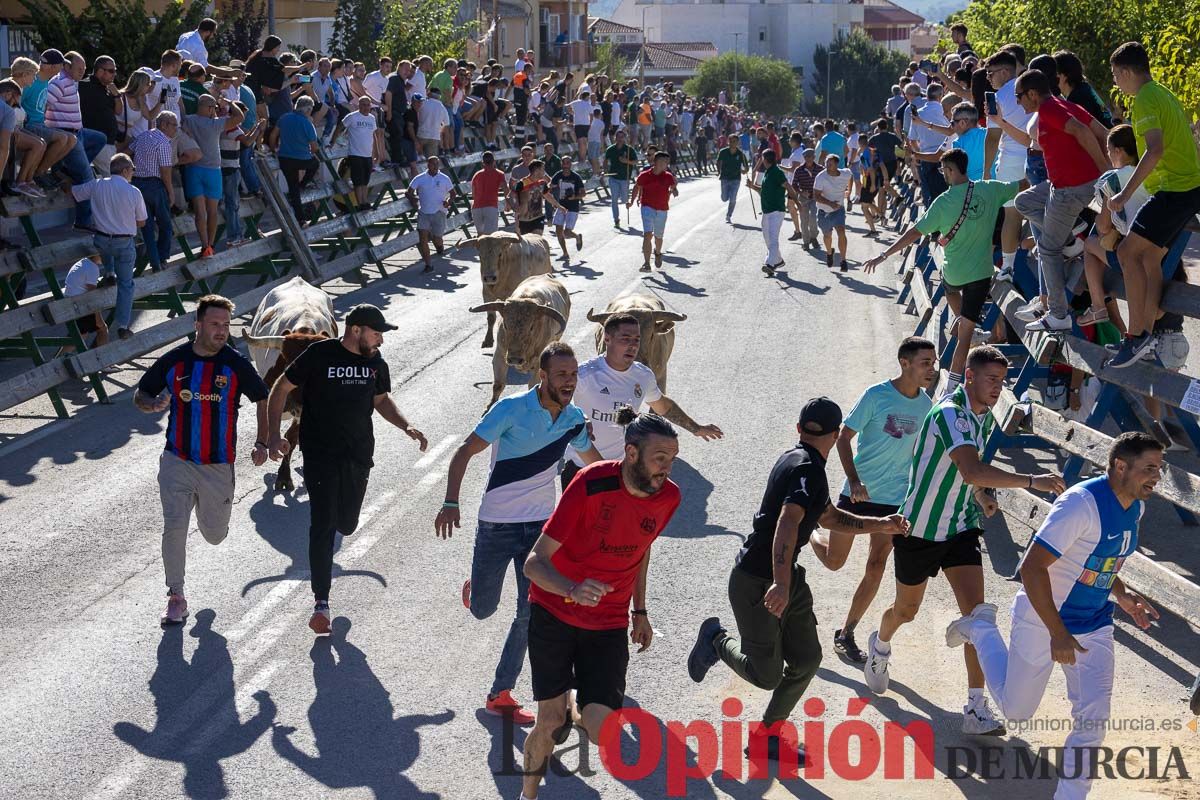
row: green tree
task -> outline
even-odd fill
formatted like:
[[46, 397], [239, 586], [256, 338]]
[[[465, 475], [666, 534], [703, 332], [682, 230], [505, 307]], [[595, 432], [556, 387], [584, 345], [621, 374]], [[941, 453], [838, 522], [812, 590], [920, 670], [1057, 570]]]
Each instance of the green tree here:
[[[1194, 10], [1161, 30], [1150, 50], [1151, 62], [1156, 78], [1171, 90], [1180, 100], [1191, 116], [1193, 123], [1200, 123], [1200, 77], [1200, 31], [1200, 10]], [[1200, 127], [1196, 127], [1197, 136], [1200, 140]]]
[[595, 73], [608, 76], [614, 83], [624, 81], [626, 76], [629, 65], [628, 61], [621, 55], [611, 43], [601, 43], [595, 47], [595, 56], [596, 66], [594, 70]]
[[[384, 10], [382, 0], [339, 0], [336, 11], [329, 43], [330, 53], [336, 57], [373, 65], [378, 61], [379, 53], [376, 44], [382, 30]], [[404, 3], [396, 3], [397, 7], [404, 8]]]
[[61, 0], [19, 0], [29, 13], [33, 25], [32, 42], [38, 50], [69, 44], [86, 58], [90, 65], [98, 55], [109, 55], [116, 60], [120, 80], [141, 66], [157, 66], [163, 51], [174, 48], [181, 33], [194, 29], [205, 16], [207, 5], [199, 0], [186, 4], [180, 0], [170, 0], [162, 12], [155, 17], [146, 7], [143, 0], [92, 0], [77, 17]]
[[826, 108], [826, 94], [828, 85], [830, 116], [860, 120], [873, 119], [879, 115], [881, 105], [890, 94], [890, 88], [904, 71], [909, 61], [908, 56], [880, 45], [857, 29], [847, 36], [839, 36], [830, 46], [818, 45], [814, 53], [815, 70], [810, 85], [811, 99], [808, 104], [809, 113], [824, 115]]
[[715, 58], [704, 61], [700, 66], [695, 76], [687, 81], [683, 88], [686, 93], [695, 97], [716, 97], [721, 89], [732, 92], [736, 70], [737, 84], [746, 84], [749, 89], [746, 104], [749, 110], [772, 115], [782, 115], [792, 113], [797, 109], [801, 94], [799, 82], [790, 64], [782, 59], [726, 53]]
[[215, 45], [209, 48], [211, 63], [224, 64], [233, 59], [245, 60], [259, 45], [266, 26], [265, 3], [261, 0], [222, 0], [218, 4], [218, 19], [220, 24], [215, 37]]
[[429, 55], [438, 69], [446, 58], [462, 58], [465, 53], [467, 36], [473, 32], [476, 24], [474, 20], [458, 26], [455, 21], [461, 5], [455, 0], [416, 0], [410, 3], [391, 2], [385, 11], [382, 36], [377, 43], [378, 52], [389, 54], [396, 59], [414, 59], [420, 55]]

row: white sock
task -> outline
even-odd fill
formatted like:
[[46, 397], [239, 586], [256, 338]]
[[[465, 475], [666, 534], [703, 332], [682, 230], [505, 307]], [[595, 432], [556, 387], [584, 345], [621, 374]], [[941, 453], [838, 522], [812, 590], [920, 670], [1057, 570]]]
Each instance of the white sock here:
[[875, 644], [875, 650], [882, 655], [889, 655], [892, 649], [890, 643], [877, 638]]
[[974, 706], [983, 700], [984, 696], [984, 688], [968, 688], [968, 705]]
[[1002, 270], [1009, 270], [1013, 269], [1015, 264], [1016, 252], [1010, 253], [1002, 253]]

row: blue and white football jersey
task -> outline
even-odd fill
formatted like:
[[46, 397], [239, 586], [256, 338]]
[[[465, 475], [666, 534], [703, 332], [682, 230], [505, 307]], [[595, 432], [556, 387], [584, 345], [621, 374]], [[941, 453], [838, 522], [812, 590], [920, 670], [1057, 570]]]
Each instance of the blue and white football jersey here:
[[[1059, 557], [1048, 569], [1055, 604], [1068, 631], [1073, 634], [1089, 633], [1111, 624], [1115, 605], [1110, 598], [1111, 588], [1127, 557], [1137, 549], [1138, 525], [1145, 506], [1141, 501], [1134, 501], [1128, 509], [1122, 507], [1106, 477], [1102, 476], [1079, 483], [1067, 490], [1056, 500], [1030, 546], [1040, 545]], [[1014, 602], [1014, 613], [1030, 618], [1037, 617], [1022, 587]]]

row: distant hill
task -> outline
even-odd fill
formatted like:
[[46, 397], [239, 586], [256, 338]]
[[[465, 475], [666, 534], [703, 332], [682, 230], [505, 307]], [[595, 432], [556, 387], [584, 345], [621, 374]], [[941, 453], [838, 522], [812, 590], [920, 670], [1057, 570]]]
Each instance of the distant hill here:
[[[892, 0], [899, 5], [924, 17], [931, 22], [943, 21], [947, 15], [964, 8], [968, 5], [969, 0]], [[610, 17], [619, 4], [621, 0], [591, 0], [588, 5], [589, 16], [596, 17]]]

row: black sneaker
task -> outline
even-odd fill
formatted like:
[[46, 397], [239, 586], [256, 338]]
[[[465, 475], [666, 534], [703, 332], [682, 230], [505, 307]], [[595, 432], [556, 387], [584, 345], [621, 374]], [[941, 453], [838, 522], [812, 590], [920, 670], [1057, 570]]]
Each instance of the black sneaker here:
[[701, 624], [696, 641], [688, 656], [687, 666], [690, 677], [697, 683], [702, 682], [708, 670], [720, 660], [716, 648], [716, 640], [725, 630], [716, 616], [707, 619]]
[[773, 266], [768, 264], [764, 264], [760, 267], [766, 276], [770, 277], [774, 276], [775, 271]]
[[834, 257], [832, 253], [827, 253], [827, 266], [831, 269], [834, 265]]
[[840, 264], [840, 271], [845, 272], [849, 271], [849, 266], [847, 261], [843, 259]]
[[[767, 760], [778, 762], [780, 759], [780, 740], [778, 736], [771, 736], [767, 739], [766, 756]], [[801, 767], [805, 766], [806, 755], [804, 745], [796, 745], [797, 757], [797, 766]], [[747, 757], [751, 757], [751, 746], [747, 745], [744, 749], [744, 753]]]
[[119, 328], [117, 334], [119, 339], [124, 340], [131, 338], [133, 334], [132, 330], [128, 328]]
[[117, 278], [115, 274], [106, 274], [99, 279], [97, 283], [97, 288], [105, 288], [117, 285]]
[[788, 241], [798, 241], [802, 239], [802, 233], [798, 231], [791, 235], [788, 239]]
[[645, 262], [642, 266], [639, 271], [642, 272], [651, 272], [651, 267], [649, 262]]
[[852, 631], [848, 632], [844, 635], [842, 629], [835, 630], [834, 641], [834, 649], [837, 654], [849, 662], [861, 664], [866, 662], [867, 656], [857, 645]]

